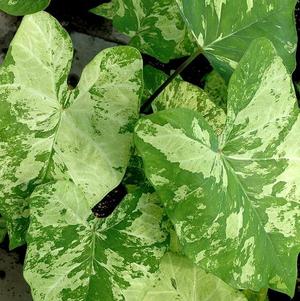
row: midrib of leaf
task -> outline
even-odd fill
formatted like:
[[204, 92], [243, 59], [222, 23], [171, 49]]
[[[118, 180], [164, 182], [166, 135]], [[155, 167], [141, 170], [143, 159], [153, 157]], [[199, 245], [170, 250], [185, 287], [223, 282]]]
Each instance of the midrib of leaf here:
[[57, 124], [56, 127], [55, 131], [53, 135], [53, 139], [50, 151], [48, 160], [47, 161], [46, 166], [43, 173], [41, 181], [41, 184], [44, 184], [49, 174], [50, 170], [51, 163], [53, 156], [55, 152], [54, 148], [55, 142], [56, 144], [57, 137], [61, 123], [62, 117], [62, 111], [60, 111], [59, 114], [59, 119]]
[[[277, 254], [276, 249], [273, 243], [265, 229], [263, 225], [262, 221], [258, 212], [254, 206], [252, 206], [252, 203], [250, 198], [249, 195], [250, 194], [243, 185], [239, 178], [236, 174], [234, 169], [231, 165], [229, 161], [225, 159], [225, 158], [222, 153], [222, 160], [224, 164], [226, 171], [231, 173], [240, 187], [249, 203], [251, 208], [255, 214], [259, 222], [259, 224], [263, 231], [264, 235], [267, 239], [272, 248], [272, 250], [275, 255]], [[286, 268], [286, 267], [276, 255], [275, 259], [280, 265], [283, 269], [286, 275], [288, 275], [289, 274]]]

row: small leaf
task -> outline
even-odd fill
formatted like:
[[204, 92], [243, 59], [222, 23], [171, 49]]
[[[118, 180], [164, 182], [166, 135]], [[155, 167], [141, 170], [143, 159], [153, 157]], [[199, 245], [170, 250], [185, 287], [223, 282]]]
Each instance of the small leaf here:
[[113, 25], [119, 31], [127, 35], [131, 38], [130, 44], [141, 51], [154, 57], [163, 62], [167, 62], [172, 59], [189, 55], [193, 53], [197, 48], [195, 42], [191, 40], [189, 33], [181, 17], [175, 0], [161, 0], [157, 1], [141, 0], [114, 0], [109, 4], [105, 3], [92, 10], [95, 13], [113, 19]]
[[140, 191], [128, 195], [110, 217], [103, 219], [94, 218], [93, 214], [86, 220], [87, 214], [90, 210], [83, 194], [74, 184], [65, 181], [39, 186], [30, 198], [31, 222], [28, 233], [28, 249], [26, 258], [24, 275], [32, 290], [32, 294], [35, 301], [43, 300], [103, 300], [107, 301], [130, 300], [142, 300], [147, 284], [156, 280], [160, 259], [164, 254], [169, 242], [164, 213], [155, 194], [144, 193]]
[[297, 256], [300, 249], [300, 164], [300, 145], [298, 137], [300, 129], [300, 118], [291, 79], [282, 61], [272, 44], [267, 39], [259, 39], [252, 43], [231, 79], [228, 91], [228, 116], [223, 134], [219, 138], [199, 113], [184, 109], [176, 109], [159, 112], [141, 120], [136, 128], [136, 145], [144, 161], [147, 176], [157, 191], [177, 232], [185, 254], [204, 269], [214, 274], [235, 288], [257, 290], [269, 287], [293, 296], [296, 279], [296, 266]]
[[180, 7], [186, 23], [192, 32], [206, 56], [217, 70], [228, 80], [243, 55], [253, 39], [265, 37], [271, 40], [288, 68], [289, 72], [292, 73], [295, 67], [295, 55], [297, 44], [297, 38], [294, 13], [295, 7], [297, 0], [262, 0], [258, 1], [254, 0], [191, 0], [176, 0]]
[[137, 49], [125, 46], [110, 48], [103, 51], [88, 64], [83, 71], [81, 79], [74, 90], [68, 89], [67, 80], [73, 54], [72, 44], [69, 36], [55, 19], [44, 12], [25, 17], [11, 45], [4, 63], [0, 70], [0, 105], [1, 115], [0, 122], [1, 150], [0, 157], [2, 164], [0, 187], [0, 211], [5, 218], [10, 236], [11, 248], [23, 243], [28, 221], [28, 205], [26, 199], [37, 185], [55, 179], [66, 179], [72, 181], [85, 193], [90, 209], [121, 182], [131, 154], [133, 126], [138, 117], [139, 103], [142, 87], [142, 61]]
[[[202, 115], [219, 135], [223, 130], [226, 119], [226, 116], [223, 110], [214, 104], [209, 97], [207, 93], [200, 88], [183, 80], [178, 77], [171, 82], [159, 95], [152, 104], [153, 111], [155, 112], [173, 108], [188, 108], [200, 112]], [[147, 69], [144, 69], [144, 73], [145, 89], [150, 91], [152, 94], [156, 89], [156, 88], [166, 75], [162, 72], [152, 67], [148, 67]]]
[[49, 5], [50, 1], [51, 0], [0, 0], [0, 10], [12, 15], [19, 16], [30, 14], [40, 11], [44, 9]]
[[247, 301], [243, 294], [235, 290], [216, 277], [210, 274], [208, 274], [196, 266], [188, 259], [170, 252], [168, 252], [163, 256], [160, 266], [160, 273], [157, 281], [148, 291], [142, 301], [208, 301], [212, 300], [223, 301]]
[[226, 112], [227, 112], [227, 86], [224, 80], [219, 73], [214, 70], [205, 76], [205, 80], [204, 91], [208, 94], [210, 98], [217, 106], [221, 108]]

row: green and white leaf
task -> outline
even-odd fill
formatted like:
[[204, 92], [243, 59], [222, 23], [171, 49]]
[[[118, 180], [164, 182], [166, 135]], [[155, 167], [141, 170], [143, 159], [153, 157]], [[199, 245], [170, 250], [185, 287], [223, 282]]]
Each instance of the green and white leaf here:
[[[173, 108], [188, 108], [200, 112], [202, 115], [218, 134], [222, 132], [226, 120], [226, 116], [224, 110], [215, 105], [211, 100], [206, 92], [200, 88], [179, 78], [176, 78], [162, 91], [152, 104], [153, 111], [155, 112]], [[145, 89], [151, 92], [152, 95], [163, 81], [165, 74], [162, 72], [152, 67], [146, 67], [144, 70]]]
[[30, 14], [40, 11], [44, 9], [49, 5], [50, 1], [51, 0], [0, 0], [0, 10], [12, 15], [19, 16]]
[[160, 273], [157, 281], [149, 290], [142, 301], [224, 301], [248, 301], [242, 293], [235, 290], [216, 277], [211, 274], [208, 274], [198, 267], [185, 257], [169, 252], [163, 256], [160, 266]]
[[144, 161], [147, 176], [157, 191], [177, 232], [185, 254], [201, 267], [217, 276], [233, 287], [240, 289], [251, 289], [255, 291], [268, 287], [293, 296], [296, 279], [296, 264], [300, 246], [300, 143], [298, 137], [300, 129], [300, 119], [292, 82], [288, 72], [272, 44], [267, 39], [260, 39], [253, 42], [238, 66], [229, 83], [228, 98], [228, 116], [224, 132], [219, 138], [199, 113], [185, 109], [176, 109], [159, 112], [141, 120], [136, 128], [136, 145]]
[[260, 0], [258, 1], [252, 0], [176, 0], [180, 7], [183, 16], [187, 25], [203, 50], [206, 56], [217, 70], [228, 80], [252, 40], [261, 37], [265, 37], [271, 40], [291, 74], [295, 67], [295, 56], [297, 44], [297, 38], [294, 13], [295, 7], [297, 0]]
[[138, 116], [140, 98], [142, 90], [142, 61], [137, 49], [125, 46], [106, 49], [94, 58], [84, 69], [78, 86], [73, 90], [68, 89], [67, 80], [73, 54], [72, 44], [69, 36], [55, 19], [44, 11], [33, 15], [26, 16], [10, 46], [8, 54], [0, 71], [0, 154], [1, 164], [0, 199], [0, 212], [5, 218], [11, 238], [11, 246], [15, 247], [23, 243], [29, 214], [26, 199], [31, 193], [35, 186], [53, 179], [65, 179], [73, 181], [85, 194], [91, 208], [110, 191], [120, 183], [128, 163], [132, 141], [133, 126]]
[[58, 182], [39, 186], [30, 198], [31, 222], [28, 233], [28, 249], [26, 258], [24, 275], [32, 290], [33, 300], [38, 301], [50, 300], [71, 301], [95, 300], [116, 301], [120, 300], [141, 301], [148, 284], [156, 280], [160, 260], [169, 245], [168, 233], [166, 229], [167, 223], [164, 213], [155, 194], [144, 193], [140, 191], [127, 195], [111, 216], [105, 219], [98, 219], [91, 215], [87, 220], [86, 216], [90, 211], [88, 202], [80, 189], [72, 183], [67, 181]]
[[134, 46], [142, 52], [146, 53], [158, 59], [163, 62], [167, 62], [171, 59], [186, 56], [192, 54], [197, 48], [195, 41], [192, 40], [181, 16], [175, 0], [161, 0], [157, 1], [141, 0], [113, 0], [109, 3], [104, 3], [91, 11], [97, 14], [113, 20], [113, 25], [119, 31], [125, 34], [131, 38], [130, 45]]
[[217, 106], [221, 108], [226, 112], [227, 112], [227, 86], [225, 81], [219, 73], [214, 70], [205, 76], [205, 80], [204, 91], [208, 94], [210, 98]]

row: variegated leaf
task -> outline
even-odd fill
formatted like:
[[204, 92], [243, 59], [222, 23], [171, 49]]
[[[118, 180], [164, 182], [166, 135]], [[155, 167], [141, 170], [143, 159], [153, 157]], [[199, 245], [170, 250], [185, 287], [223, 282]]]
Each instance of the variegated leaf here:
[[0, 10], [12, 15], [19, 16], [30, 14], [37, 12], [44, 9], [49, 5], [50, 1], [51, 0], [0, 0]]
[[196, 43], [192, 41], [176, 4], [176, 0], [161, 0], [157, 1], [141, 0], [114, 0], [109, 4], [106, 3], [92, 10], [92, 12], [102, 16], [112, 18], [114, 27], [119, 31], [127, 35], [131, 38], [130, 44], [138, 49], [142, 52], [146, 53], [164, 62], [167, 62], [172, 59], [192, 54], [197, 48]]
[[205, 76], [205, 80], [204, 91], [208, 94], [210, 98], [217, 106], [221, 108], [226, 112], [227, 112], [227, 86], [225, 81], [219, 73], [214, 70]]
[[259, 39], [254, 42], [241, 61], [229, 84], [228, 101], [228, 116], [224, 132], [219, 138], [199, 113], [190, 110], [178, 109], [159, 112], [140, 121], [136, 129], [136, 144], [145, 164], [146, 174], [159, 194], [175, 227], [186, 254], [197, 264], [216, 275], [235, 288], [246, 288], [258, 291], [262, 288], [269, 287], [293, 296], [296, 278], [296, 266], [297, 256], [300, 249], [300, 143], [298, 137], [300, 129], [300, 120], [292, 83], [284, 64], [271, 43], [265, 39]]
[[198, 267], [193, 264], [190, 260], [182, 256], [169, 252], [163, 256], [160, 266], [160, 273], [157, 281], [147, 292], [142, 301], [248, 301], [242, 293], [235, 290], [216, 277], [211, 274], [208, 274]]
[[141, 301], [148, 283], [152, 283], [156, 279], [160, 259], [164, 254], [168, 245], [168, 235], [164, 213], [155, 194], [145, 193], [138, 191], [127, 196], [112, 215], [105, 219], [98, 219], [92, 216], [85, 218], [90, 211], [85, 195], [74, 184], [68, 181], [60, 181], [53, 184], [40, 185], [30, 198], [31, 222], [28, 233], [28, 249], [26, 258], [24, 275], [32, 290], [33, 300], [38, 301], [52, 300], [69, 301], [81, 301], [94, 300], [116, 301], [120, 300]]
[[[223, 109], [216, 106], [211, 100], [205, 91], [194, 85], [180, 79], [181, 78], [176, 78], [162, 91], [152, 104], [153, 111], [155, 112], [172, 108], [188, 108], [200, 112], [202, 115], [218, 134], [222, 132], [226, 120], [226, 116]], [[152, 67], [149, 66], [144, 69], [144, 77], [146, 89], [153, 93], [166, 75], [162, 72]]]
[[295, 56], [297, 41], [294, 12], [297, 0], [207, 0], [176, 0], [179, 5], [186, 23], [191, 30], [199, 45], [203, 50], [206, 56], [218, 71], [227, 79], [228, 79], [253, 39], [261, 37], [265, 37], [271, 40], [291, 73], [295, 67]]
[[4, 63], [0, 70], [0, 137], [1, 178], [0, 185], [0, 210], [5, 218], [11, 238], [11, 246], [14, 247], [24, 242], [24, 233], [28, 217], [27, 201], [23, 200], [30, 195], [35, 186], [52, 179], [70, 179], [84, 192], [91, 207], [101, 200], [107, 193], [119, 184], [124, 174], [130, 155], [133, 125], [138, 115], [142, 83], [142, 61], [137, 49], [125, 46], [106, 49], [94, 58], [85, 68], [78, 86], [73, 91], [68, 87], [67, 80], [72, 58], [72, 45], [69, 36], [54, 18], [44, 12], [25, 17], [11, 45]]

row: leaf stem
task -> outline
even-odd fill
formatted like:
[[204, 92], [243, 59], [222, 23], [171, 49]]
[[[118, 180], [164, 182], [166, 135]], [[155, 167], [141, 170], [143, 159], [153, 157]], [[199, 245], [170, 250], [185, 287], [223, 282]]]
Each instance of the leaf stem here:
[[191, 64], [203, 51], [200, 47], [198, 51], [197, 51], [192, 55], [178, 67], [174, 73], [154, 92], [144, 103], [142, 106], [140, 112], [148, 114], [151, 108], [151, 104], [155, 99], [173, 80]]

